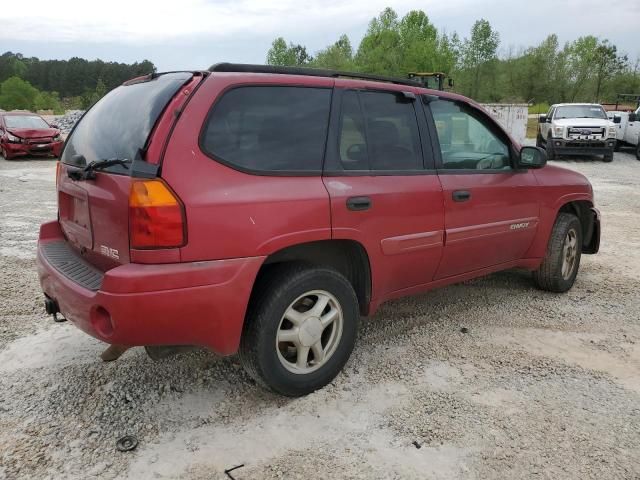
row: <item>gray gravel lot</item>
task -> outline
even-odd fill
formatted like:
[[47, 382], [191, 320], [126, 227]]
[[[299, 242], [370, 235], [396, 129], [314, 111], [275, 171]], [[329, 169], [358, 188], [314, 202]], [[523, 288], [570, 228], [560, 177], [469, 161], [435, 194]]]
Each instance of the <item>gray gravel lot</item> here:
[[[372, 318], [363, 321], [356, 349], [344, 372], [327, 388], [301, 399], [286, 399], [267, 393], [251, 383], [234, 358], [218, 358], [202, 350], [154, 363], [139, 349], [130, 350], [117, 362], [103, 365], [98, 356], [105, 346], [67, 324], [55, 324], [45, 317], [33, 259], [39, 223], [56, 217], [54, 160], [0, 161], [0, 478], [154, 478], [225, 479], [224, 469], [245, 464], [231, 474], [237, 479], [288, 478], [508, 479], [519, 478], [564, 479], [640, 479], [640, 168], [640, 163], [629, 153], [617, 153], [611, 165], [598, 160], [568, 160], [553, 162], [585, 173], [593, 183], [597, 202], [603, 214], [603, 234], [600, 255], [584, 256], [576, 286], [566, 295], [557, 295], [535, 290], [527, 272], [509, 271], [387, 304]], [[115, 440], [126, 434], [136, 435], [140, 444], [134, 452], [117, 452]]]

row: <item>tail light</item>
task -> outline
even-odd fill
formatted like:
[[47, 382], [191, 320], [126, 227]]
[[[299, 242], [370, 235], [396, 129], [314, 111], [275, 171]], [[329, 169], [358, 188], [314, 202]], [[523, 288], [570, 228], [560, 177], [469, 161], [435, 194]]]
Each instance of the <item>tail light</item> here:
[[186, 242], [186, 225], [184, 207], [178, 198], [162, 180], [156, 179], [152, 180], [136, 180], [132, 182], [129, 200], [129, 224], [130, 244], [131, 248], [141, 249], [160, 248], [171, 248], [183, 246]]

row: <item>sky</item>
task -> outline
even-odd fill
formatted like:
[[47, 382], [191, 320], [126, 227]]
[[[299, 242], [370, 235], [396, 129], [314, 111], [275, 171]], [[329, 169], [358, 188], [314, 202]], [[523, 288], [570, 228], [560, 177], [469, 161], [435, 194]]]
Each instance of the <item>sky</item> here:
[[463, 38], [469, 35], [470, 28], [477, 19], [484, 18], [501, 34], [501, 54], [540, 43], [549, 33], [556, 33], [561, 43], [589, 34], [608, 39], [633, 60], [640, 56], [640, 0], [626, 0], [616, 3], [604, 0], [401, 0], [234, 0], [180, 0], [176, 1], [124, 0], [109, 0], [102, 2], [87, 0], [23, 0], [11, 8], [0, 8], [0, 52], [11, 51], [46, 59], [67, 59], [74, 56], [130, 63], [147, 59], [152, 61], [160, 71], [183, 69], [204, 69], [217, 62], [263, 63], [273, 38], [281, 36], [288, 41], [305, 45], [311, 54], [335, 42], [341, 34], [347, 33], [355, 49], [366, 30], [368, 22], [389, 5], [401, 16], [413, 9], [423, 9], [439, 31], [456, 32]]

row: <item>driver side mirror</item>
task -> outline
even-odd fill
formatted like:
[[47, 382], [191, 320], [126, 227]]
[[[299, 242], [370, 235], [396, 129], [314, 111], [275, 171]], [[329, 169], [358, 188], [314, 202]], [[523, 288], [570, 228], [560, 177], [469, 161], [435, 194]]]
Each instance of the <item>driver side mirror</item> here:
[[547, 119], [547, 116], [545, 115], [541, 115], [538, 120], [539, 123], [545, 123]]
[[614, 114], [613, 119], [614, 120], [612, 120], [614, 124], [620, 124], [621, 122], [621, 116], [616, 114]]
[[516, 167], [520, 169], [538, 169], [544, 167], [547, 162], [547, 158], [545, 150], [539, 147], [529, 146], [525, 146], [521, 148], [516, 164], [517, 163]]

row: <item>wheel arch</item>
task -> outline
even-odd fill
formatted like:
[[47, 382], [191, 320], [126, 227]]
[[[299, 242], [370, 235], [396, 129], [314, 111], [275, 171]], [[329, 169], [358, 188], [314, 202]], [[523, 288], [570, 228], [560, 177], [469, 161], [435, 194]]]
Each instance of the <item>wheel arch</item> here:
[[289, 246], [276, 251], [267, 256], [259, 271], [254, 285], [254, 289], [267, 277], [271, 268], [275, 265], [286, 263], [304, 263], [332, 268], [344, 275], [354, 288], [358, 300], [360, 313], [368, 316], [371, 297], [371, 269], [369, 257], [364, 246], [355, 240], [339, 239], [331, 239], [308, 242]]
[[554, 203], [545, 206], [541, 209], [541, 213], [539, 227], [536, 237], [529, 250], [525, 255], [526, 258], [537, 258], [541, 259], [545, 256], [551, 233], [554, 225], [560, 213], [569, 213], [577, 216], [581, 223], [583, 243], [582, 248], [582, 253], [597, 253], [599, 246], [599, 240], [600, 234], [598, 217], [591, 198], [585, 193], [575, 193], [561, 197]]
[[560, 213], [569, 213], [575, 215], [580, 221], [582, 232], [582, 251], [588, 250], [592, 242], [596, 226], [592, 208], [593, 210], [593, 203], [589, 200], [573, 200], [565, 203], [560, 206], [557, 211], [554, 219], [554, 223]]

